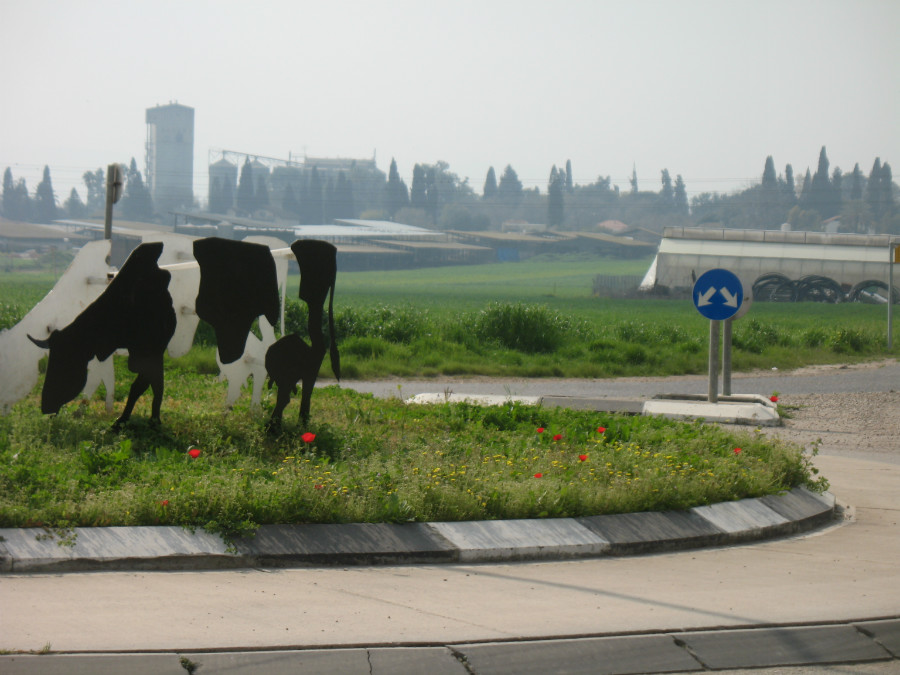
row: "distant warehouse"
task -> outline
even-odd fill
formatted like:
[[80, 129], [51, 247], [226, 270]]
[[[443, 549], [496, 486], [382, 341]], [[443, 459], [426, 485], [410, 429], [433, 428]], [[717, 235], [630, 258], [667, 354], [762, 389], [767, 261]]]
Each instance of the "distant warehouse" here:
[[[641, 290], [666, 289], [676, 291], [691, 288], [694, 280], [707, 270], [715, 268], [729, 269], [738, 276], [746, 289], [754, 288], [755, 299], [818, 300], [836, 301], [850, 298], [854, 290], [880, 285], [887, 289], [889, 250], [891, 242], [900, 243], [900, 238], [887, 235], [832, 234], [817, 232], [684, 228], [665, 228], [656, 257], [641, 284]], [[803, 295], [806, 288], [812, 289], [808, 298]], [[758, 297], [764, 294], [774, 297]]]

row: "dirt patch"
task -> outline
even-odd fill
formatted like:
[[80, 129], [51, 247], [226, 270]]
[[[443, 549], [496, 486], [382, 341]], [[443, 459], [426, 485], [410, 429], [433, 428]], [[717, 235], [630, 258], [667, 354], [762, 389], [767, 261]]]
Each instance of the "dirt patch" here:
[[810, 394], [781, 397], [779, 402], [786, 408], [789, 416], [781, 427], [764, 429], [765, 433], [797, 443], [809, 449], [820, 439], [819, 450], [821, 454], [852, 456], [868, 455], [873, 459], [900, 463], [900, 391], [874, 393]]

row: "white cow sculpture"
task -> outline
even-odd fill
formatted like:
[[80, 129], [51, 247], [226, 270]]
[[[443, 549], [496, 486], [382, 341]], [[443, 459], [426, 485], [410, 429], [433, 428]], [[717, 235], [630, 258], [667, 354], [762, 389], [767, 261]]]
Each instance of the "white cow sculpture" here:
[[[104, 240], [89, 243], [83, 246], [51, 292], [16, 325], [0, 333], [0, 414], [8, 414], [11, 406], [31, 392], [38, 380], [38, 363], [47, 352], [29, 340], [28, 335], [41, 338], [69, 324], [102, 293], [117, 271], [106, 263], [110, 253], [110, 241]], [[169, 356], [178, 357], [188, 352], [191, 347], [199, 320], [194, 307], [200, 280], [200, 269], [193, 256], [193, 238], [180, 235], [148, 233], [142, 243], [161, 242], [165, 245], [158, 265], [172, 274], [168, 288], [176, 314], [176, 330], [168, 345]], [[275, 340], [274, 327], [263, 317], [259, 317], [259, 323], [262, 340], [251, 334], [248, 338], [244, 354], [235, 362], [225, 365], [219, 361], [221, 377], [229, 382], [226, 406], [230, 407], [237, 399], [248, 377], [254, 377], [252, 404], [259, 405], [266, 374], [264, 361], [266, 350]], [[112, 411], [114, 390], [114, 370], [111, 358], [101, 362], [92, 359], [88, 368], [88, 378], [83, 394], [85, 398], [92, 396], [101, 383], [105, 385], [107, 410]], [[283, 332], [284, 312], [284, 292], [287, 276], [288, 259], [293, 259], [293, 253], [281, 240], [270, 237], [250, 237], [244, 241], [268, 246], [273, 254], [281, 297], [281, 323]]]

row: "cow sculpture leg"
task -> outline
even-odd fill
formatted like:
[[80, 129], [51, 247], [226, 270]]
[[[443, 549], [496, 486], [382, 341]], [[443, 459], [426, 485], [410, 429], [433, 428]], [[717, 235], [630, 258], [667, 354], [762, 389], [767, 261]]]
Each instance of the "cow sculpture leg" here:
[[153, 397], [151, 408], [151, 424], [158, 425], [160, 421], [161, 406], [164, 392], [164, 377], [162, 360], [160, 362], [138, 372], [138, 374], [129, 391], [129, 395], [122, 414], [113, 425], [113, 429], [118, 430], [129, 420], [138, 399], [145, 393], [148, 388], [152, 389]]

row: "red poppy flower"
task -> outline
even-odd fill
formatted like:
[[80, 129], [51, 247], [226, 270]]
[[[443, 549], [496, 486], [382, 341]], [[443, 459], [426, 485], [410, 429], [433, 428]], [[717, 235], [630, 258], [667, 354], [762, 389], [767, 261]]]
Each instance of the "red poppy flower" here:
[[579, 458], [579, 461], [583, 462], [587, 460], [588, 458], [589, 457], [585, 454], [580, 454], [578, 458]]
[[545, 428], [541, 427], [539, 427], [536, 429], [536, 433], [543, 433], [545, 430]]
[[553, 436], [553, 440], [556, 441], [560, 441], [563, 437], [561, 434], [557, 434]]
[[324, 486], [321, 484], [315, 484], [313, 488], [319, 490], [323, 489]]
[[191, 448], [188, 453], [191, 457], [195, 459], [199, 457], [201, 453], [201, 450], [197, 448]]
[[536, 478], [542, 478], [543, 476], [543, 474], [539, 472], [540, 473], [535, 473], [534, 476]]
[[604, 433], [606, 430], [606, 428], [601, 426], [596, 429], [597, 433]]
[[169, 505], [169, 501], [167, 498], [166, 500], [163, 500], [159, 503], [164, 507], [165, 507]]
[[306, 432], [301, 436], [301, 440], [305, 443], [310, 443], [314, 441], [316, 437], [315, 434], [314, 434], [310, 432]]
[[742, 451], [743, 450], [739, 447], [735, 447], [737, 448], [734, 448], [734, 454], [740, 454]]
[[777, 395], [773, 395], [770, 397], [770, 401], [774, 403], [777, 403], [779, 399]]

